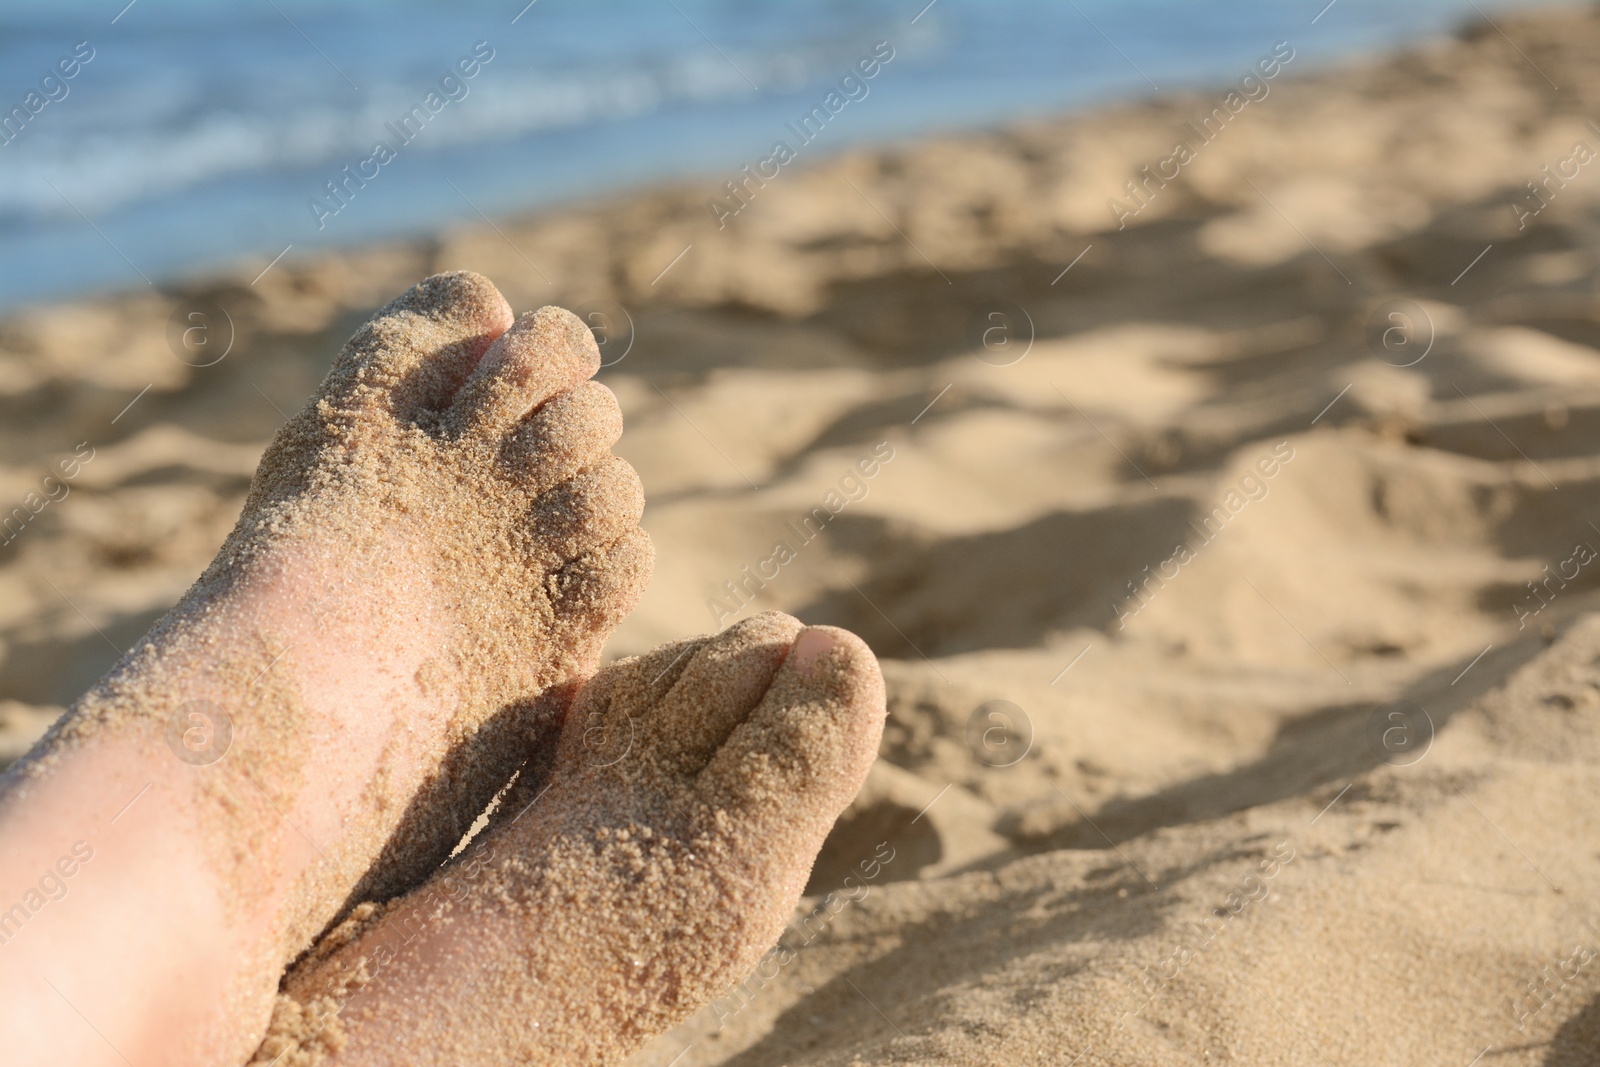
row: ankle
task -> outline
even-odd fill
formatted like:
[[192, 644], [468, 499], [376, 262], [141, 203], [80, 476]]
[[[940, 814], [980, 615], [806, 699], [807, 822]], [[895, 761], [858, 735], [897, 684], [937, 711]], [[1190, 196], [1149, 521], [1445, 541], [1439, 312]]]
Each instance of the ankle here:
[[[173, 769], [171, 756], [128, 743], [96, 743], [61, 752], [9, 776], [0, 795], [0, 854], [7, 856], [0, 883], [0, 1033], [53, 1033], [50, 1062], [121, 1063], [121, 1057], [168, 1059], [174, 1041], [207, 1043], [223, 1032], [223, 1017], [197, 1018], [174, 989], [230, 989], [237, 1009], [249, 1012], [240, 977], [260, 963], [263, 926], [260, 917], [241, 913], [223, 892], [195, 830], [193, 789]], [[35, 1063], [19, 1050], [8, 1050], [7, 1063]]]

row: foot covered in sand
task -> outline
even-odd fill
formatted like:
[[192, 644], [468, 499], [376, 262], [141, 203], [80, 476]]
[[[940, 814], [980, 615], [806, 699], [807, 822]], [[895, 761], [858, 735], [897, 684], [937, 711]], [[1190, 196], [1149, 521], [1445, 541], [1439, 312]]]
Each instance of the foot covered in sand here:
[[715, 635], [673, 644], [604, 669], [580, 693], [551, 760], [531, 762], [486, 829], [422, 887], [384, 906], [362, 905], [287, 977], [267, 1039], [252, 1062], [282, 1067], [613, 1062], [726, 990], [776, 941], [805, 885], [814, 860], [833, 821], [859, 789], [877, 749], [884, 718], [884, 686], [873, 654], [852, 634], [769, 612]]
[[238, 525], [199, 582], [0, 784], [0, 900], [18, 899], [76, 838], [95, 856], [66, 895], [10, 938], [0, 968], [0, 1032], [18, 1036], [7, 1062], [216, 1064], [246, 1060], [266, 1029], [283, 967], [359, 900], [385, 899], [416, 885], [435, 869], [529, 752], [554, 743], [564, 689], [592, 673], [602, 640], [635, 603], [652, 567], [650, 543], [638, 526], [644, 498], [633, 469], [609, 454], [622, 420], [610, 390], [588, 380], [600, 361], [590, 333], [573, 314], [549, 307], [518, 319], [486, 279], [466, 273], [431, 277], [383, 309], [342, 349], [325, 384], [266, 451]]

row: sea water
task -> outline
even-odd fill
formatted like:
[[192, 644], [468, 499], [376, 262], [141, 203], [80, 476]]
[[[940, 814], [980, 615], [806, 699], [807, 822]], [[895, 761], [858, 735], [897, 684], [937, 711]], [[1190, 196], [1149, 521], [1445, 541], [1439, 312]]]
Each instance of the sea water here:
[[[804, 150], [811, 158], [854, 146], [1025, 118], [1109, 100], [1237, 79], [1279, 40], [1295, 47], [1297, 72], [1353, 53], [1393, 48], [1479, 16], [1471, 0], [879, 0], [499, 0], [379, 3], [374, 0], [50, 0], [4, 0], [0, 10], [0, 232], [0, 307], [48, 297], [153, 284], [226, 266], [264, 266], [275, 256], [408, 235], [673, 177], [705, 180], [708, 200], [739, 165], [766, 157], [792, 124], [886, 42], [894, 56]], [[1521, 4], [1479, 2], [1491, 19]]]

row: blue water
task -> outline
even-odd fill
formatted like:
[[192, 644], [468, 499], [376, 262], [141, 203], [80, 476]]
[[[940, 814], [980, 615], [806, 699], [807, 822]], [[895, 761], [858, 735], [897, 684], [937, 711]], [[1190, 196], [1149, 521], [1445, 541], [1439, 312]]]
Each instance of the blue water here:
[[[1387, 48], [1456, 26], [1474, 10], [1466, 0], [1120, 0], [776, 0], [568, 0], [378, 3], [373, 0], [134, 0], [0, 0], [0, 109], [38, 107], [0, 143], [0, 307], [51, 296], [144, 285], [232, 264], [264, 264], [277, 254], [398, 236], [677, 175], [706, 175], [708, 198], [738, 165], [754, 162], [881, 40], [895, 56], [803, 153], [810, 158], [848, 146], [1047, 113], [1108, 99], [1237, 78], [1280, 39], [1293, 43], [1296, 70], [1352, 53]], [[389, 128], [432, 91], [437, 109], [407, 144]], [[337, 203], [323, 187], [347, 165], [372, 177]], [[63, 80], [56, 66], [80, 41], [94, 56]], [[395, 149], [394, 159], [364, 164], [380, 139]], [[1479, 2], [1491, 15], [1524, 4]]]

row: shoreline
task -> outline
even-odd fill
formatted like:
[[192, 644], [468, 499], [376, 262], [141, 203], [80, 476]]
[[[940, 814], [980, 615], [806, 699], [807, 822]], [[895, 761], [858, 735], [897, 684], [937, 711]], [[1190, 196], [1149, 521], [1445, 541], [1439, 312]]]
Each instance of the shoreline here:
[[[1115, 144], [1125, 173], [1108, 188], [1104, 198], [1113, 228], [1122, 228], [1141, 213], [1151, 186], [1183, 179], [1166, 176], [1162, 165], [1175, 158], [1164, 125], [1189, 130], [1188, 156], [1179, 168], [1221, 136], [1220, 130], [1206, 136], [1216, 115], [1238, 117], [1234, 97], [1252, 105], [1266, 102], [1245, 84], [1252, 77], [1266, 90], [1278, 73], [1259, 78], [1264, 64], [1291, 70], [1284, 56], [1295, 51], [1294, 41], [1262, 41], [1263, 56], [1232, 81], [1216, 78], [1184, 89], [1089, 100], [1057, 112], [1004, 122], [982, 122], [882, 138], [882, 147], [868, 147], [855, 138], [800, 166], [805, 173], [849, 171], [852, 161], [905, 157], [912, 160], [930, 145], [975, 146], [990, 140], [1061, 138], [1097, 141], [1107, 130], [1150, 135], [1151, 155], [1143, 159]], [[713, 166], [685, 175], [638, 179], [594, 196], [577, 195], [515, 211], [492, 213], [490, 224], [468, 219], [415, 234], [359, 240], [286, 256], [282, 262], [312, 273], [319, 262], [361, 259], [380, 250], [431, 245], [451, 235], [488, 233], [495, 226], [525, 230], [554, 219], [602, 214], [642, 201], [701, 200], [719, 222], [714, 205], [722, 198], [725, 210], [732, 210], [727, 174]], [[1347, 75], [1404, 67], [1412, 56], [1421, 56], [1474, 29], [1469, 18], [1452, 37], [1436, 37], [1399, 49], [1369, 48], [1332, 57], [1302, 58], [1290, 81], [1297, 87], [1338, 84]], [[280, 263], [267, 255], [182, 269], [156, 283], [156, 291], [176, 296], [253, 280], [263, 268]], [[144, 289], [122, 285], [36, 301], [0, 311], [2, 320], [39, 308], [132, 298]], [[1047, 221], [1067, 233], [1090, 234], [1109, 228], [1093, 213], [1079, 207]], [[732, 168], [736, 185], [747, 190], [753, 180], [762, 189], [761, 156], [752, 145], [754, 164]], [[346, 168], [333, 178], [348, 187], [361, 178]], [[1564, 7], [1550, 8], [1549, 17], [1571, 17]], [[324, 204], [325, 215], [312, 214], [324, 221], [338, 212]], [[1501, 19], [1544, 17], [1513, 14]], [[786, 127], [773, 130], [776, 137], [787, 133]], [[1111, 201], [1124, 200], [1120, 213]]]
[[[1292, 69], [1294, 42], [1277, 42], [1235, 83], [1218, 82], [1198, 88], [1097, 104], [1052, 117], [894, 139], [882, 150], [843, 147], [790, 173], [786, 166], [799, 155], [793, 146], [773, 174], [764, 173], [760, 160], [735, 169], [731, 180], [712, 171], [690, 177], [641, 182], [625, 189], [497, 216], [489, 223], [445, 227], [425, 237], [390, 238], [187, 272], [156, 287], [169, 298], [253, 286], [276, 270], [311, 278], [325, 262], [370, 262], [401, 250], [417, 252], [433, 246], [446, 255], [505, 234], [504, 243], [515, 247], [509, 275], [549, 272], [536, 257], [550, 230], [619, 215], [670, 223], [692, 238], [708, 230], [692, 226], [696, 206], [715, 230], [732, 229], [771, 181], [776, 196], [784, 184], [810, 186], [886, 167], [909, 171], [942, 155], [978, 154], [1003, 147], [1037, 151], [1050, 142], [1060, 172], [1034, 177], [1052, 179], [1061, 204], [1033, 219], [1051, 232], [1041, 239], [1004, 231], [987, 260], [1053, 253], [1062, 242], [1140, 227], [1164, 218], [1208, 216], [1248, 206], [1248, 198], [1218, 187], [1219, 174], [1189, 173], [1226, 131], [1254, 126], [1253, 140], [1285, 133], [1284, 115], [1252, 115], [1264, 109], [1294, 110], [1269, 101], [1274, 93], [1308, 99], [1353, 79], [1370, 84], [1405, 76], [1411, 66], [1434, 63], [1438, 53], [1462, 45], [1458, 34], [1385, 54]], [[620, 256], [607, 265], [627, 281], [591, 297], [713, 306], [716, 297], [780, 315], [805, 314], [814, 302], [722, 282], [720, 294], [701, 283], [660, 294], [649, 291], [675, 259], [641, 262]], [[1417, 193], [1459, 204], [1523, 177], [1516, 171], [1473, 175], [1456, 190], [1437, 182]], [[124, 288], [38, 302], [0, 313], [2, 320], [17, 320], [51, 307], [138, 301], [144, 290]], [[871, 266], [939, 270], [947, 261], [902, 250], [898, 258]], [[637, 226], [602, 226], [599, 235], [638, 243]], [[764, 243], [783, 223], [769, 218], [744, 243]], [[891, 206], [904, 206], [919, 190], [891, 186]], [[830, 282], [867, 273], [824, 263]], [[564, 278], [549, 288], [573, 302], [579, 288]], [[1524, 16], [1533, 27], [1543, 19], [1578, 18], [1556, 10], [1546, 16]], [[1205, 170], [1238, 172], [1242, 160], [1235, 158]], [[952, 266], [962, 269], [975, 250], [960, 248]], [[1393, 89], [1426, 91], [1426, 76]], [[1154, 205], [1170, 186], [1179, 187], [1169, 205]], [[1349, 248], [1366, 245], [1372, 234], [1357, 234], [1366, 240], [1337, 242]], [[1215, 151], [1246, 158], [1252, 152], [1237, 147]], [[767, 206], [772, 217], [798, 205]], [[1083, 163], [1068, 159], [1081, 146]], [[532, 288], [529, 278], [517, 278], [526, 291]]]
[[[465, 267], [493, 278], [519, 311], [557, 302], [590, 316], [628, 427], [618, 447], [645, 484], [657, 577], [607, 650], [625, 656], [771, 607], [857, 631], [883, 660], [890, 710], [879, 761], [825, 846], [798, 916], [831, 915], [802, 946], [785, 941], [748, 983], [639, 1054], [633, 1067], [840, 1067], [855, 1062], [1159, 1064], [1181, 1057], [1269, 1064], [1468, 1061], [1492, 1044], [1506, 1062], [1573, 1067], [1593, 1056], [1600, 978], [1574, 965], [1600, 872], [1600, 699], [1600, 569], [1572, 566], [1600, 506], [1600, 171], [1562, 166], [1600, 116], [1600, 12], [1522, 15], [1476, 31], [1349, 68], [1285, 68], [1189, 162], [1160, 171], [1186, 125], [1226, 105], [1226, 87], [782, 167], [722, 230], [709, 204], [725, 174], [301, 261], [290, 257], [176, 289], [32, 307], [0, 319], [0, 519], [83, 441], [95, 458], [0, 551], [0, 742], [21, 745], [183, 592], [230, 529], [263, 445], [320, 381], [332, 354], [369, 311], [430, 272]], [[1159, 181], [1124, 229], [1112, 204], [1149, 170]], [[1555, 177], [1537, 216], [1518, 215], [1547, 164]], [[886, 843], [894, 857], [861, 893], [862, 867]]]

